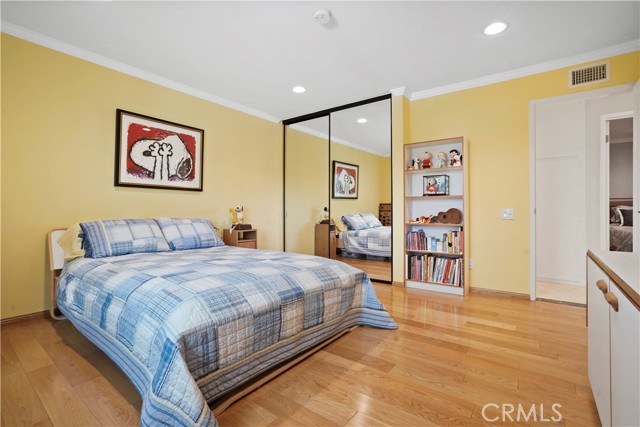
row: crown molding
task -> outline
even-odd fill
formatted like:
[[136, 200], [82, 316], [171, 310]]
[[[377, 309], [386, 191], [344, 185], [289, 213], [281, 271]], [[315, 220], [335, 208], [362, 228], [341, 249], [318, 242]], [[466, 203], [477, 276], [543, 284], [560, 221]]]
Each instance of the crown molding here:
[[404, 96], [406, 92], [406, 87], [404, 86], [396, 88], [395, 88], [390, 91], [393, 96]]
[[605, 58], [624, 54], [640, 50], [640, 39], [602, 49], [543, 63], [517, 69], [502, 73], [492, 75], [426, 90], [414, 92], [408, 98], [412, 101], [465, 90], [501, 82], [532, 75], [589, 62]]
[[[333, 136], [330, 141], [359, 150], [383, 157], [390, 157], [390, 153], [385, 153], [375, 150], [374, 150], [369, 147], [359, 145], [351, 142], [344, 139]], [[293, 129], [306, 133], [324, 140], [328, 140], [329, 137], [328, 134], [297, 124], [288, 125]]]
[[81, 59], [134, 77], [217, 104], [275, 123], [280, 123], [280, 119], [263, 112], [212, 94], [157, 75], [112, 59], [83, 49], [5, 21], [1, 21], [1, 31], [5, 33], [25, 40]]

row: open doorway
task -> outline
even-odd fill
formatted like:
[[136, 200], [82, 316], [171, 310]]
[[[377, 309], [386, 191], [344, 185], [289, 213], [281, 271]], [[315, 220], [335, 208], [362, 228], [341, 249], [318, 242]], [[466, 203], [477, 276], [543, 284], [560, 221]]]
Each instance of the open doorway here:
[[[615, 87], [595, 90], [555, 98], [533, 101], [531, 105], [531, 247], [531, 299], [542, 299], [582, 305], [586, 303], [586, 277], [584, 265], [587, 250], [609, 250], [610, 197], [607, 180], [606, 195], [602, 172], [610, 166], [605, 165], [603, 116], [610, 120], [626, 119], [633, 115], [634, 105], [633, 85], [622, 85]], [[634, 165], [638, 165], [637, 148], [633, 142], [633, 155], [624, 154]], [[614, 138], [618, 137], [618, 125], [628, 125], [630, 122], [614, 122]], [[640, 247], [637, 228], [633, 236], [635, 246]], [[637, 197], [634, 188], [631, 198]], [[632, 134], [631, 139], [638, 137]]]

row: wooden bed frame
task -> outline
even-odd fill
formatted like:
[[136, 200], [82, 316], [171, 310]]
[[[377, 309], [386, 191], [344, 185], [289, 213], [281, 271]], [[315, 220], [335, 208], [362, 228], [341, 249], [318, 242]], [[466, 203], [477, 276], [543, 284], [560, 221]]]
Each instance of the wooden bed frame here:
[[[327, 340], [313, 347], [270, 369], [264, 373], [236, 388], [219, 398], [209, 404], [214, 416], [218, 416], [234, 403], [250, 393], [273, 379], [344, 335], [358, 328], [358, 326], [354, 326], [339, 333]], [[58, 281], [64, 265], [64, 252], [62, 248], [58, 243], [58, 239], [68, 228], [59, 227], [53, 229], [48, 232], [47, 237], [49, 260], [49, 284], [51, 299], [49, 312], [52, 318], [56, 320], [66, 320], [57, 307], [56, 298]]]

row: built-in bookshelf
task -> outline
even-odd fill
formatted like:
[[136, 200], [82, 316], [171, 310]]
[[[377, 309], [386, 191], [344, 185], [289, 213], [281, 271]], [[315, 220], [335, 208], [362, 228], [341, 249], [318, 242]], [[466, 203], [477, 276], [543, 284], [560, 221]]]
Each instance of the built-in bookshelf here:
[[[407, 287], [464, 295], [468, 290], [468, 227], [465, 215], [468, 211], [468, 178], [466, 160], [467, 144], [463, 137], [422, 142], [405, 145], [404, 152], [405, 254], [405, 283]], [[438, 153], [445, 153], [446, 157], [443, 165]]]

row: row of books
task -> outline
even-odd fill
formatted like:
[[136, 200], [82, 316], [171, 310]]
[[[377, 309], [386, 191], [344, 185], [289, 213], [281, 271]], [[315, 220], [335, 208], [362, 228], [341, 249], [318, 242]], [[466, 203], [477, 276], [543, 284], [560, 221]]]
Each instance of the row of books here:
[[463, 282], [463, 258], [453, 258], [444, 256], [422, 255], [407, 255], [407, 265], [408, 279], [426, 282], [438, 283], [460, 287]]
[[440, 237], [433, 236], [425, 234], [424, 230], [420, 230], [416, 231], [411, 231], [406, 233], [406, 250], [416, 250], [461, 254], [463, 250], [463, 230], [458, 231], [450, 230], [446, 232]]

